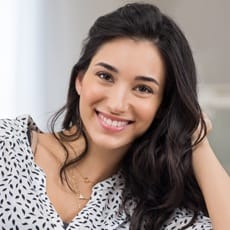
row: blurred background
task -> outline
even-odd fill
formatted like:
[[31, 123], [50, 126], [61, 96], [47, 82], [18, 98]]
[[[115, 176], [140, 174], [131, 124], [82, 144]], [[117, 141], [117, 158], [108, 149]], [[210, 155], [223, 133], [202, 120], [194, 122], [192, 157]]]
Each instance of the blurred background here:
[[[67, 87], [71, 69], [79, 56], [82, 42], [86, 35], [89, 28], [97, 17], [111, 11], [123, 4], [134, 1], [116, 0], [27, 0], [0, 0], [0, 118], [13, 118], [20, 114], [30, 114], [41, 129], [45, 131], [48, 118], [65, 103]], [[177, 0], [158, 0], [140, 1], [156, 4], [161, 10], [171, 16], [183, 30], [192, 48], [197, 68], [199, 80], [199, 99], [203, 108], [211, 118], [213, 125], [213, 130], [209, 137], [211, 143], [218, 157], [230, 173], [230, 141], [228, 135], [230, 125], [228, 120], [230, 116], [230, 80], [228, 70], [230, 63], [230, 28], [228, 24], [230, 20], [230, 0], [195, 0], [191, 1]]]

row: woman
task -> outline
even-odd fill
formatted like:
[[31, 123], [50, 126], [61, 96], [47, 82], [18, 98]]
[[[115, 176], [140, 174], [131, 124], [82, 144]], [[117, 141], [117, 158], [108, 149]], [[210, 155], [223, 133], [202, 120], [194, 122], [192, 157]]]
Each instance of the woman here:
[[[158, 229], [213, 229], [227, 229], [229, 209], [229, 178], [214, 156], [206, 137], [206, 126], [197, 100], [195, 67], [190, 48], [186, 39], [175, 23], [152, 5], [135, 3], [126, 5], [111, 13], [98, 18], [90, 30], [80, 57], [72, 72], [66, 105], [54, 116], [51, 124], [52, 133], [42, 133], [29, 116], [21, 116], [14, 120], [1, 120], [0, 126], [1, 172], [0, 190], [1, 194], [0, 207], [0, 222], [3, 229]], [[62, 131], [55, 131], [55, 124], [63, 114]], [[226, 209], [226, 215], [219, 216], [219, 210]], [[215, 195], [213, 192], [213, 187], [217, 187]], [[217, 182], [213, 182], [213, 178], [218, 178]]]

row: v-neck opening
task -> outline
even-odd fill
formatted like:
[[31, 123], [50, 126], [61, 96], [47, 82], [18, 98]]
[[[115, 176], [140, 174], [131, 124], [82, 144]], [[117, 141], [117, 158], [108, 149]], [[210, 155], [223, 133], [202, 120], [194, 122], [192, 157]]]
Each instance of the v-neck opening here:
[[[35, 157], [31, 144], [32, 143], [27, 134], [27, 142], [29, 149], [29, 153], [31, 154], [32, 158], [33, 166], [35, 170], [39, 172], [42, 176], [43, 181], [43, 185], [44, 185], [42, 189], [43, 189], [43, 197], [44, 195], [46, 199], [44, 200], [48, 200], [49, 205], [52, 209], [53, 213], [57, 214], [56, 215], [56, 217], [58, 217], [60, 222], [64, 224], [64, 223], [69, 226], [70, 226], [72, 222], [74, 222], [75, 219], [79, 217], [81, 212], [86, 208], [88, 203], [90, 202], [91, 198], [91, 195], [90, 197], [90, 198], [86, 204], [84, 206], [70, 221], [66, 221], [63, 219], [62, 219], [60, 215], [57, 211], [47, 192], [47, 176], [44, 170], [36, 163], [35, 158]], [[91, 194], [92, 196], [93, 190], [93, 188]], [[37, 132], [36, 130], [33, 131]], [[68, 228], [67, 226], [66, 230]], [[34, 130], [29, 130], [32, 131]], [[38, 133], [37, 134], [38, 136]], [[34, 178], [33, 179], [34, 181]]]

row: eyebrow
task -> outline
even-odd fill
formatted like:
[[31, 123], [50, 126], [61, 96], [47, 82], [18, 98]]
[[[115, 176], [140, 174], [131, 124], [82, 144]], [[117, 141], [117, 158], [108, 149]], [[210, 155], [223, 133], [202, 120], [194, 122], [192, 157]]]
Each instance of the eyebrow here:
[[152, 82], [159, 86], [160, 84], [155, 78], [144, 76], [139, 76], [135, 77], [135, 80], [139, 80], [143, 81]]
[[[146, 76], [137, 76], [136, 75], [135, 80], [139, 80], [143, 81], [152, 82], [159, 86], [160, 84], [155, 78]], [[100, 66], [101, 66], [113, 72], [118, 73], [119, 73], [118, 69], [111, 65], [107, 63], [101, 62], [100, 62], [95, 65]]]
[[98, 62], [100, 63], [95, 64], [101, 66], [113, 72], [118, 73], [119, 72], [118, 69], [113, 66], [112, 66], [109, 64], [102, 62]]

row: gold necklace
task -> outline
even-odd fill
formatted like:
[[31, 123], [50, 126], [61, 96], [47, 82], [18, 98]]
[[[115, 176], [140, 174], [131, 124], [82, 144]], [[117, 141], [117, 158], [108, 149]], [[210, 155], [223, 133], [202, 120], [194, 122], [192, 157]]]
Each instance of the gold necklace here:
[[[81, 201], [87, 201], [91, 198], [89, 197], [87, 197], [81, 192], [79, 187], [80, 187], [78, 182], [79, 180], [76, 176], [73, 169], [72, 171], [71, 169], [70, 174], [71, 175], [70, 180], [71, 186], [72, 186], [74, 191], [77, 196], [77, 199]], [[91, 180], [90, 181], [88, 177], [84, 177], [79, 171], [79, 170], [75, 168], [81, 178], [83, 183], [88, 184], [94, 185], [93, 184], [95, 183], [93, 182]]]
[[87, 177], [82, 175], [82, 174], [76, 166], [76, 170], [82, 179], [83, 181], [83, 183], [90, 184], [94, 184], [96, 183], [92, 181]]

